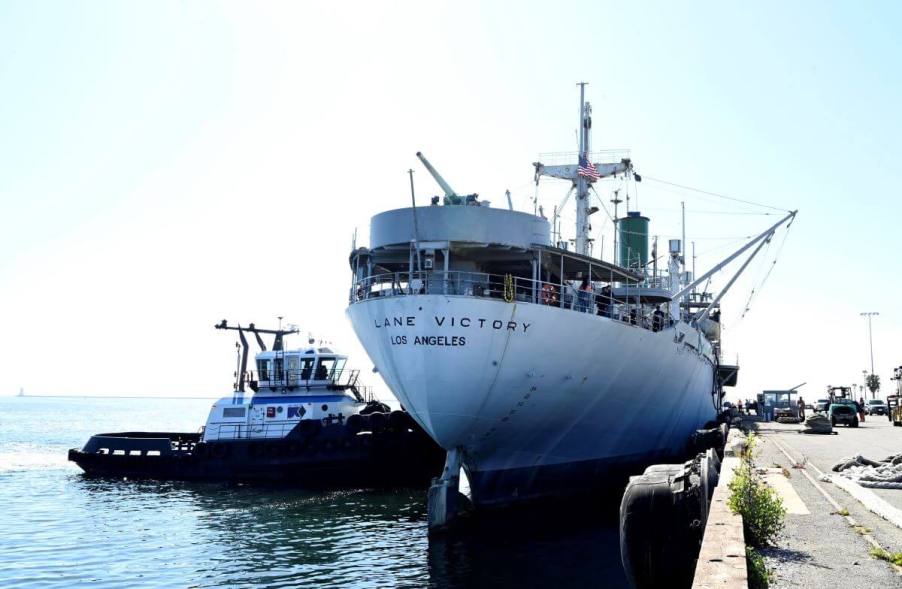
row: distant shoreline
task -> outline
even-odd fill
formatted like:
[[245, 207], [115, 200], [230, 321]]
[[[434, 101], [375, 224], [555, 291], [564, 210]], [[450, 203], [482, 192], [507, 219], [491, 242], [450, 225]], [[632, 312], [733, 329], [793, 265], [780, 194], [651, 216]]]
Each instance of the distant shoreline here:
[[216, 400], [222, 397], [197, 397], [175, 396], [129, 396], [97, 395], [80, 395], [76, 394], [70, 395], [42, 395], [30, 394], [28, 395], [12, 395], [1, 397], [0, 398], [17, 398], [21, 399], [38, 398], [80, 398], [103, 399], [173, 399], [196, 400]]

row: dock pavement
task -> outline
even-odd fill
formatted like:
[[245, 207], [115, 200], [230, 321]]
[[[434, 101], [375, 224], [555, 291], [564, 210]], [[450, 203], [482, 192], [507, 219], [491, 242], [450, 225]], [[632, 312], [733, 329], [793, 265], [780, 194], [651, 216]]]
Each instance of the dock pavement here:
[[[757, 433], [759, 440], [755, 462], [758, 467], [768, 469], [765, 478], [783, 498], [787, 509], [786, 527], [777, 547], [764, 550], [766, 564], [775, 574], [771, 587], [815, 588], [832, 587], [872, 589], [887, 587], [902, 587], [902, 577], [898, 568], [869, 556], [869, 550], [877, 544], [891, 552], [902, 551], [902, 528], [879, 516], [842, 488], [824, 480], [824, 474], [831, 475], [833, 465], [845, 458], [859, 454], [878, 461], [889, 455], [902, 453], [902, 428], [892, 426], [886, 417], [870, 416], [857, 428], [837, 427], [833, 435], [801, 434], [799, 424], [765, 423], [754, 417], [744, 417], [743, 428]], [[902, 514], [902, 489], [871, 489], [874, 493]]]

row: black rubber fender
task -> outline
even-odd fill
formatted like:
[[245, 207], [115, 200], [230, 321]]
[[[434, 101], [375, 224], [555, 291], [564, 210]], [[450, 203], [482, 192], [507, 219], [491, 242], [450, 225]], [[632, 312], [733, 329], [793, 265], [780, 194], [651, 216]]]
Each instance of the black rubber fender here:
[[367, 403], [365, 407], [360, 411], [360, 414], [367, 415], [372, 413], [377, 412], [387, 413], [391, 411], [390, 407], [384, 403], [374, 400]]
[[404, 432], [413, 427], [413, 420], [409, 414], [403, 411], [396, 410], [391, 412], [388, 417], [388, 422], [391, 429], [398, 431]]
[[385, 413], [377, 412], [367, 415], [367, 428], [374, 433], [379, 433], [385, 429], [387, 422], [387, 418]]
[[345, 422], [345, 426], [349, 433], [355, 434], [361, 431], [364, 427], [366, 422], [366, 418], [359, 414], [352, 414], [347, 418]]
[[723, 446], [724, 442], [722, 431], [718, 426], [717, 428], [703, 429], [696, 430], [692, 436], [691, 453], [695, 454], [706, 451], [711, 448], [718, 448]]
[[[625, 573], [631, 585], [637, 589], [657, 587], [690, 587], [701, 539], [699, 516], [701, 491], [697, 474], [692, 479], [691, 462], [686, 464], [656, 465], [649, 467], [643, 475], [631, 478], [622, 498], [620, 509], [620, 540], [621, 558]], [[695, 488], [691, 488], [690, 480], [694, 480]]]

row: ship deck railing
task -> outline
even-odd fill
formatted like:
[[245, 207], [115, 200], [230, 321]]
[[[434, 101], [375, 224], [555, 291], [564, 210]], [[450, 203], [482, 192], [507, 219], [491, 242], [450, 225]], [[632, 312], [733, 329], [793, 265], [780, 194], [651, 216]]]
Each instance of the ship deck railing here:
[[[578, 151], [566, 151], [564, 152], [549, 152], [538, 154], [538, 161], [547, 166], [552, 165], [577, 165], [580, 154]], [[589, 153], [588, 156], [589, 160], [596, 164], [603, 163], [618, 163], [624, 159], [630, 159], [630, 150], [626, 149], [613, 149], [609, 150], [600, 150]]]
[[564, 310], [602, 316], [654, 331], [659, 331], [671, 325], [666, 312], [658, 304], [638, 303], [628, 295], [616, 298], [606, 294], [604, 289], [593, 286], [593, 291], [579, 291], [578, 286], [568, 283], [555, 283], [514, 276], [465, 271], [424, 271], [420, 272], [396, 272], [373, 275], [354, 282], [351, 287], [349, 302], [353, 304], [376, 298], [407, 296], [421, 294], [436, 294], [501, 300], [558, 307]]

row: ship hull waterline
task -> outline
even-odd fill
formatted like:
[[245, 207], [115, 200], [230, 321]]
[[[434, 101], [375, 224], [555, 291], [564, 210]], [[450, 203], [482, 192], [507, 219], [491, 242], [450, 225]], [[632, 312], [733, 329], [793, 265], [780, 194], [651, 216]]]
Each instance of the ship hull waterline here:
[[684, 458], [691, 435], [717, 416], [714, 388], [714, 363], [707, 340], [685, 323], [657, 332], [598, 315], [543, 305], [461, 296], [426, 294], [373, 298], [350, 305], [348, 315], [360, 341], [389, 388], [425, 431], [445, 450], [460, 448], [474, 503], [478, 508], [621, 487], [626, 477], [653, 463]]

